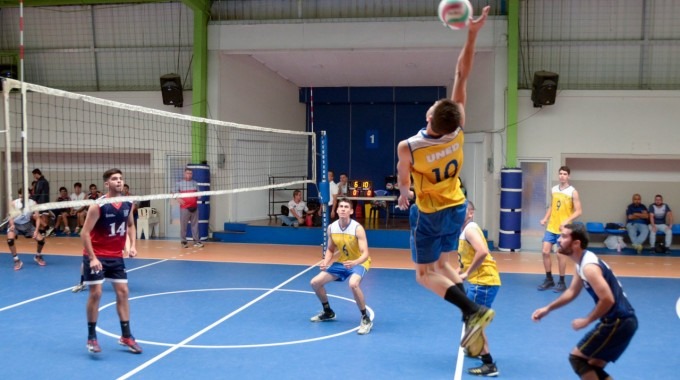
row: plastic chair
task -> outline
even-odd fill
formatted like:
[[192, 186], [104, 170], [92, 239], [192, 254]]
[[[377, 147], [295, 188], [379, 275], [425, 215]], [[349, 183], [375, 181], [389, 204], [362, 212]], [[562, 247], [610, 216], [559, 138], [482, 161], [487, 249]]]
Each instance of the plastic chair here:
[[604, 226], [604, 224], [599, 222], [587, 222], [586, 225], [586, 229], [588, 233], [593, 234], [603, 234], [606, 232]]
[[144, 234], [144, 238], [147, 239], [154, 235], [155, 226], [159, 226], [160, 220], [158, 212], [155, 208], [147, 207], [142, 208], [138, 209], [137, 230], [137, 239], [141, 239], [142, 234]]
[[[369, 219], [375, 218], [378, 219], [379, 215], [380, 209], [386, 209], [387, 211], [387, 203], [384, 201], [372, 201], [369, 215]], [[384, 196], [388, 195], [388, 194], [387, 190], [375, 190], [374, 192], [375, 196]]]

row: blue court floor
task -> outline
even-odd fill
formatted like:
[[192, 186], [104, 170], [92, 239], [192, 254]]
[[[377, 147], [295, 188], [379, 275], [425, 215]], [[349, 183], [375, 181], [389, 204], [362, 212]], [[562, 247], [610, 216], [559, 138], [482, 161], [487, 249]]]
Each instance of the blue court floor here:
[[[136, 259], [127, 261], [129, 267], [132, 332], [145, 350], [140, 356], [128, 352], [116, 343], [120, 332], [111, 285], [106, 283], [101, 307], [98, 336], [103, 353], [90, 355], [85, 348], [87, 333], [85, 314], [86, 292], [73, 294], [70, 287], [78, 281], [80, 257], [48, 255], [48, 267], [37, 267], [28, 255], [23, 255], [24, 269], [14, 273], [5, 254], [0, 269], [0, 318], [4, 328], [0, 343], [0, 379], [350, 379], [471, 379], [464, 369], [479, 365], [478, 360], [463, 357], [458, 347], [462, 327], [459, 310], [418, 286], [412, 270], [372, 269], [362, 283], [367, 302], [374, 315], [374, 327], [370, 335], [358, 336], [359, 313], [346, 283], [331, 283], [327, 288], [338, 319], [325, 323], [311, 323], [308, 319], [322, 308], [308, 285], [318, 268], [293, 265], [271, 265]], [[539, 323], [531, 322], [531, 312], [555, 298], [555, 293], [534, 290], [543, 275], [502, 274], [503, 285], [494, 305], [498, 316], [487, 329], [492, 353], [500, 371], [500, 379], [576, 379], [567, 360], [569, 351], [586, 331], [572, 331], [570, 321], [589, 312], [594, 304], [585, 292], [572, 304], [554, 312]], [[639, 316], [640, 329], [622, 359], [606, 368], [615, 379], [676, 379], [680, 361], [680, 322], [679, 315], [680, 279], [625, 278], [620, 279]]]

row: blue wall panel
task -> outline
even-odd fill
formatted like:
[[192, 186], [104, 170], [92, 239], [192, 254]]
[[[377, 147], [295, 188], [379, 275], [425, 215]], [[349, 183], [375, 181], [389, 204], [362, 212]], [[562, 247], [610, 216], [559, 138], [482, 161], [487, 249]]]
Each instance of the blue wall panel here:
[[[395, 169], [393, 162], [395, 144], [394, 133], [394, 114], [395, 104], [354, 104], [352, 110], [351, 161], [351, 179], [367, 179], [373, 181], [375, 189], [384, 189], [384, 178], [394, 173]], [[376, 135], [379, 143], [376, 148], [367, 147], [367, 133]]]

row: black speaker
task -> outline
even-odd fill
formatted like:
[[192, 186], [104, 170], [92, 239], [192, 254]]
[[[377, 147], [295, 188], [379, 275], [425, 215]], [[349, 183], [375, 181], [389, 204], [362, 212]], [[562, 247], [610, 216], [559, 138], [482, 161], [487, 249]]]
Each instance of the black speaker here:
[[534, 107], [541, 107], [545, 105], [551, 105], [555, 103], [559, 75], [556, 73], [545, 71], [537, 71], [534, 75], [531, 98], [533, 102]]
[[181, 81], [179, 75], [171, 73], [172, 74], [167, 74], [160, 77], [161, 89], [163, 101], [163, 104], [168, 105], [173, 105], [176, 107], [183, 107], [183, 97]]

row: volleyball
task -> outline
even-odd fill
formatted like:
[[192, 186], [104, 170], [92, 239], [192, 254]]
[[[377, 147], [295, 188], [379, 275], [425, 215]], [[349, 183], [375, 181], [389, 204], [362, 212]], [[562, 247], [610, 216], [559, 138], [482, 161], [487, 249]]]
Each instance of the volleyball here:
[[438, 9], [438, 15], [441, 21], [449, 28], [455, 30], [461, 29], [467, 26], [471, 18], [472, 18], [473, 10], [471, 3], [467, 0], [441, 0]]

